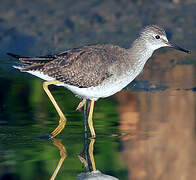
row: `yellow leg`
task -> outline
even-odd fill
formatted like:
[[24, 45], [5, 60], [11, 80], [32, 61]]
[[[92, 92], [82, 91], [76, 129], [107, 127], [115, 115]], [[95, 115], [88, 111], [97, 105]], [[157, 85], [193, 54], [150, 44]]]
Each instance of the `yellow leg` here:
[[52, 81], [48, 82], [44, 82], [43, 84], [43, 87], [46, 93], [53, 104], [60, 118], [59, 123], [59, 124], [55, 130], [51, 133], [52, 138], [56, 136], [64, 129], [66, 122], [66, 118], [61, 110], [58, 105], [51, 93], [48, 88], [49, 85], [54, 85], [59, 83], [59, 81]]
[[94, 102], [96, 101], [92, 100], [91, 101], [91, 102], [89, 114], [88, 119], [88, 123], [92, 138], [95, 138], [96, 136], [95, 131], [93, 125], [93, 119], [92, 121], [94, 106]]
[[53, 138], [53, 143], [57, 148], [58, 146], [58, 148], [60, 152], [60, 157], [61, 157], [55, 170], [53, 173], [53, 174], [50, 179], [50, 180], [54, 180], [56, 177], [63, 163], [67, 156], [67, 153], [65, 148], [61, 142], [60, 140]]
[[86, 103], [86, 99], [83, 99], [79, 104], [76, 109], [76, 110], [80, 110]]
[[[92, 171], [91, 170], [89, 167], [92, 167], [93, 172], [94, 171], [96, 171], [96, 166], [94, 156], [93, 150], [94, 152], [94, 145], [95, 141], [94, 137], [93, 140], [91, 137], [90, 142], [88, 149], [88, 156], [86, 153], [85, 157], [83, 157], [80, 155], [78, 155], [79, 160], [83, 163], [86, 169], [86, 170], [90, 171], [88, 170]], [[86, 149], [86, 147], [83, 148]], [[90, 157], [90, 162], [89, 160]]]
[[78, 157], [81, 162], [82, 163], [83, 163], [85, 168], [88, 169], [88, 163], [86, 159], [80, 155], [78, 155]]
[[93, 171], [96, 171], [96, 167], [94, 157], [93, 150], [94, 152], [94, 147], [95, 139], [90, 139], [89, 150], [89, 154], [92, 167]]

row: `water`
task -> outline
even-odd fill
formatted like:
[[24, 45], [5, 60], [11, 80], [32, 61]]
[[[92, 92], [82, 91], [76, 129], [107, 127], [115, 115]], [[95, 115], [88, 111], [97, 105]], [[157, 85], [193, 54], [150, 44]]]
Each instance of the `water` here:
[[[99, 100], [95, 104], [94, 123], [97, 136], [94, 146], [94, 155], [96, 168], [103, 173], [122, 179], [179, 179], [183, 176], [188, 179], [195, 176], [195, 155], [196, 151], [195, 130], [195, 91], [194, 65], [175, 65], [173, 68], [165, 70], [161, 65], [154, 70], [147, 67], [152, 64], [148, 64], [146, 69], [141, 76], [124, 90], [109, 98]], [[51, 140], [41, 139], [37, 137], [47, 135], [58, 125], [58, 117], [52, 105], [42, 89], [42, 81], [29, 75], [14, 72], [11, 73], [2, 70], [1, 77], [4, 83], [4, 90], [1, 90], [1, 123], [0, 130], [1, 178], [10, 177], [13, 179], [49, 179], [52, 175], [60, 159], [59, 147], [58, 149]], [[65, 150], [66, 157], [57, 176], [57, 179], [75, 179], [80, 173], [88, 171], [78, 156], [84, 151], [84, 136], [83, 113], [74, 111], [80, 101], [71, 93], [63, 88], [59, 87], [52, 87], [51, 90], [59, 103], [68, 120], [66, 127], [63, 131], [55, 140], [60, 141]], [[155, 77], [151, 77], [157, 71], [166, 71], [158, 75]], [[144, 77], [150, 79], [152, 81], [144, 80]], [[159, 63], [154, 60], [150, 63]], [[157, 57], [157, 61], [161, 60]], [[90, 140], [86, 143], [89, 144]]]
[[[68, 180], [77, 179], [81, 173], [86, 173], [96, 168], [103, 174], [112, 176], [122, 180], [171, 180], [178, 179], [187, 180], [196, 178], [196, 161], [195, 96], [196, 85], [195, 74], [195, 10], [190, 2], [178, 5], [176, 1], [154, 4], [156, 10], [161, 5], [161, 12], [157, 11], [158, 15], [152, 16], [152, 11], [145, 13], [148, 6], [145, 2], [136, 1], [128, 4], [119, 1], [105, 2], [85, 1], [85, 5], [79, 1], [75, 4], [71, 1], [59, 1], [58, 5], [51, 1], [37, 2], [33, 3], [20, 1], [15, 2], [5, 1], [0, 8], [2, 13], [0, 20], [1, 35], [0, 40], [0, 60], [1, 64], [0, 71], [0, 179], [20, 179], [24, 180], [47, 179], [51, 178], [58, 164], [60, 168], [55, 179], [59, 180], [64, 179]], [[101, 99], [95, 103], [94, 124], [97, 137], [95, 141], [85, 138], [83, 120], [83, 113], [74, 110], [81, 101], [70, 92], [62, 87], [50, 87], [51, 91], [68, 119], [65, 129], [53, 140], [42, 139], [37, 137], [48, 135], [58, 124], [58, 116], [42, 87], [42, 81], [37, 78], [25, 73], [21, 73], [11, 67], [14, 60], [5, 56], [5, 52], [21, 53], [27, 55], [42, 55], [86, 44], [102, 43], [106, 42], [118, 44], [128, 48], [130, 40], [135, 39], [135, 31], [139, 31], [139, 24], [160, 23], [171, 28], [170, 34], [173, 41], [181, 42], [181, 46], [192, 49], [192, 54], [188, 55], [178, 51], [165, 49], [156, 51], [151, 60], [147, 63], [143, 72], [139, 77], [122, 91], [109, 98]], [[173, 13], [168, 13], [167, 7], [178, 9]], [[129, 12], [133, 5], [140, 14], [134, 11]], [[47, 8], [42, 10], [42, 5]], [[175, 24], [173, 17], [175, 13]], [[58, 18], [63, 16], [67, 18]], [[58, 24], [53, 26], [54, 22]]]

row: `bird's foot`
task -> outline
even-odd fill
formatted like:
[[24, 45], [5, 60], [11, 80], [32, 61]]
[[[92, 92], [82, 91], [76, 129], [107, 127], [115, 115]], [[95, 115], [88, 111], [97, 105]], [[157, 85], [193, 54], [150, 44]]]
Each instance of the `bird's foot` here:
[[82, 107], [86, 104], [86, 99], [83, 99], [79, 104], [76, 109], [77, 112], [79, 110], [80, 111]]

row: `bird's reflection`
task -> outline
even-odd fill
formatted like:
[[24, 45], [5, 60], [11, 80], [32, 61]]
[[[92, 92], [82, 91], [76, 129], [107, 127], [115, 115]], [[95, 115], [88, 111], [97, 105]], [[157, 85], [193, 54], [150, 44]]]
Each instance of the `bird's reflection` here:
[[[78, 157], [85, 168], [85, 172], [78, 174], [77, 179], [78, 180], [91, 180], [89, 179], [96, 180], [100, 179], [105, 180], [118, 180], [118, 179], [109, 175], [104, 174], [99, 171], [96, 167], [96, 165], [94, 157], [94, 147], [95, 139], [86, 139], [85, 137], [84, 142], [84, 148], [83, 152], [79, 155], [78, 156]], [[89, 144], [88, 142], [89, 140]]]
[[54, 138], [52, 139], [53, 145], [54, 145], [59, 149], [60, 153], [60, 159], [57, 166], [52, 175], [50, 179], [53, 180], [55, 179], [63, 163], [67, 156], [67, 154], [65, 146], [62, 144], [60, 139], [56, 139]]
[[[104, 174], [100, 172], [100, 171], [96, 169], [96, 166], [93, 151], [94, 153], [94, 147], [95, 139], [90, 139], [84, 138], [84, 148], [83, 152], [79, 155], [78, 156], [79, 159], [84, 166], [85, 168], [85, 172], [80, 173], [77, 177], [77, 180], [87, 180], [94, 179], [94, 180], [102, 178], [100, 179], [104, 180], [118, 180], [118, 179], [109, 175]], [[66, 148], [65, 148], [60, 139], [57, 139], [53, 138], [52, 140], [54, 145], [59, 149], [60, 153], [60, 159], [55, 170], [54, 171], [50, 179], [50, 180], [54, 180], [56, 177], [63, 163], [67, 156]]]
[[79, 160], [81, 161], [85, 168], [87, 172], [96, 171], [96, 167], [93, 153], [94, 149], [94, 147], [95, 139], [90, 139], [90, 143], [88, 145], [88, 139], [84, 139], [84, 149], [82, 153], [78, 155]]
[[85, 168], [86, 173], [87, 172], [96, 171], [96, 167], [93, 153], [94, 149], [94, 147], [95, 139], [90, 139], [90, 143], [88, 143], [89, 139], [84, 139], [84, 147], [83, 152], [78, 155], [78, 157], [81, 162]]

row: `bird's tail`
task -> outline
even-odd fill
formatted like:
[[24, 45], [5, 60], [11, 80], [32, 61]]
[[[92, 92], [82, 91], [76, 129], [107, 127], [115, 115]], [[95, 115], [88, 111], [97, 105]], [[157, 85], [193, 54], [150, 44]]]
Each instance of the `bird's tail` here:
[[19, 65], [14, 65], [13, 67], [17, 69], [19, 69], [24, 72], [25, 71], [34, 71], [39, 70], [47, 63], [55, 59], [55, 57], [53, 56], [48, 55], [50, 56], [33, 57], [30, 57], [22, 56], [15, 54], [11, 53], [7, 53], [7, 55], [8, 55], [15, 58], [19, 60]]

